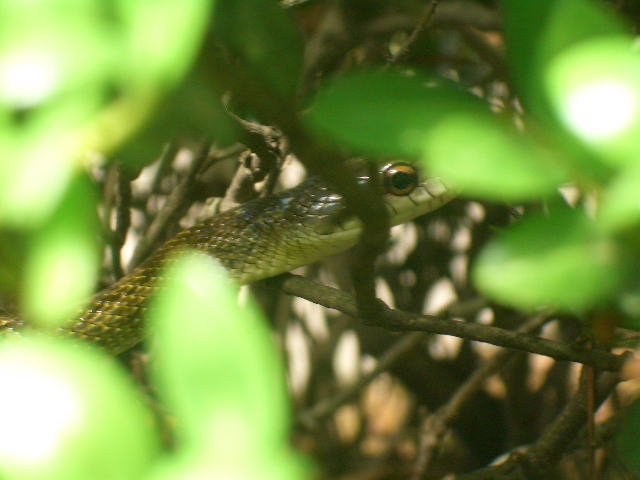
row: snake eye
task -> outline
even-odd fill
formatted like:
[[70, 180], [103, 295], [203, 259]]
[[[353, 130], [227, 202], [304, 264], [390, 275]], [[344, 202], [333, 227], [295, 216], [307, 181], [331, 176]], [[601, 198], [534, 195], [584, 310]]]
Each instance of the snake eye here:
[[419, 181], [418, 171], [410, 164], [402, 162], [398, 162], [389, 165], [383, 169], [382, 174], [383, 175], [382, 182], [386, 192], [396, 196], [404, 196], [409, 194], [415, 189]]

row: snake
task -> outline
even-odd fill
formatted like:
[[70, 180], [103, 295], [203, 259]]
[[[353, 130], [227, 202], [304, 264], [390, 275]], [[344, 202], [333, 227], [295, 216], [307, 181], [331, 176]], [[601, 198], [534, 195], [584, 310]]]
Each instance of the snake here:
[[[136, 268], [106, 289], [92, 297], [81, 312], [60, 326], [57, 333], [95, 343], [115, 356], [142, 341], [145, 335], [144, 318], [151, 300], [161, 287], [164, 265], [179, 252], [189, 248], [216, 258], [238, 284], [243, 285], [274, 276], [308, 265], [347, 250], [356, 244], [363, 226], [358, 218], [349, 214], [342, 196], [320, 178], [312, 177], [296, 187], [270, 196], [260, 197], [213, 216], [179, 233], [162, 245]], [[406, 222], [439, 208], [454, 197], [455, 193], [438, 178], [422, 178], [417, 168], [408, 162], [390, 162], [379, 169], [384, 202], [389, 214], [391, 227]], [[30, 325], [15, 315], [0, 316], [0, 336], [21, 335]], [[366, 181], [366, 177], [360, 177], [359, 181]]]

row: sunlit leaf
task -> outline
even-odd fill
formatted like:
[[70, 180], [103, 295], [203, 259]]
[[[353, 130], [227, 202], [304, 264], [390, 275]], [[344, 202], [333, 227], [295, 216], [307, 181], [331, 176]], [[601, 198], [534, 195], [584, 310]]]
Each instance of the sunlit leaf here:
[[394, 73], [385, 74], [362, 72], [338, 80], [326, 88], [309, 115], [309, 122], [313, 128], [356, 150], [377, 154], [397, 155], [422, 159], [429, 174], [442, 176], [466, 193], [492, 199], [522, 200], [536, 198], [552, 191], [565, 177], [560, 157], [538, 147], [514, 129], [509, 129], [499, 123], [480, 100], [449, 85], [435, 86], [429, 78], [419, 73], [405, 76]]
[[48, 144], [35, 143], [23, 149], [15, 148], [0, 148], [0, 152], [8, 155], [0, 160], [0, 223], [21, 227], [40, 225], [52, 213], [61, 197], [72, 175], [73, 168], [67, 154], [71, 153], [63, 148], [56, 148], [53, 143]]
[[289, 410], [282, 368], [265, 321], [252, 304], [241, 308], [237, 304], [237, 289], [230, 284], [226, 273], [209, 256], [188, 253], [168, 269], [164, 294], [156, 299], [152, 327], [159, 345], [154, 376], [159, 392], [178, 421], [179, 427], [177, 434], [180, 445], [223, 469], [230, 465], [242, 465], [250, 457], [252, 462], [269, 462], [281, 457], [287, 448], [287, 433], [289, 422]]
[[31, 248], [26, 271], [24, 299], [24, 312], [31, 320], [54, 326], [74, 312], [77, 303], [89, 297], [93, 291], [98, 272], [100, 253], [97, 243], [97, 223], [93, 191], [87, 177], [78, 177], [70, 186], [58, 208], [44, 228], [35, 233]]
[[607, 37], [584, 42], [561, 53], [550, 63], [545, 79], [545, 84], [552, 104], [565, 127], [608, 162], [614, 165], [639, 164], [640, 148], [638, 141], [640, 134], [640, 52], [633, 48], [630, 37]]
[[611, 230], [617, 230], [631, 227], [640, 223], [640, 186], [640, 167], [623, 169], [603, 193], [602, 200], [598, 212], [598, 218], [601, 225], [605, 228]]
[[[358, 72], [328, 83], [308, 115], [308, 123], [314, 130], [359, 152], [405, 156], [411, 158], [420, 158], [424, 152], [424, 138], [445, 119], [462, 114], [491, 116], [486, 105], [479, 99], [449, 84], [436, 85], [431, 77], [419, 72], [404, 75], [396, 72], [377, 73], [373, 72]], [[466, 142], [466, 131], [459, 131], [455, 141]]]
[[530, 310], [540, 306], [548, 306], [563, 310], [584, 309], [608, 298], [619, 284], [622, 273], [617, 265], [619, 255], [616, 243], [601, 234], [595, 224], [577, 212], [562, 209], [551, 213], [550, 218], [539, 216], [527, 218], [504, 233], [485, 247], [478, 258], [472, 273], [475, 284], [485, 295], [501, 303], [517, 308]]
[[127, 47], [129, 55], [126, 68], [130, 69], [130, 81], [141, 84], [157, 85], [165, 88], [174, 85], [186, 72], [198, 52], [202, 37], [211, 17], [211, 8], [216, 0], [117, 0], [117, 4], [127, 31]]
[[3, 342], [0, 346], [0, 381], [6, 394], [0, 396], [0, 410], [11, 413], [5, 416], [0, 434], [0, 475], [6, 480], [102, 480], [125, 479], [139, 480], [160, 452], [151, 414], [145, 407], [142, 398], [125, 373], [118, 368], [112, 359], [84, 348], [69, 348], [68, 344], [42, 338], [33, 338], [29, 341]]
[[301, 80], [303, 56], [303, 45], [295, 24], [286, 11], [275, 2], [260, 0], [217, 0], [216, 5], [214, 31], [226, 47], [230, 49], [233, 55], [242, 58], [260, 78], [260, 82], [270, 86], [280, 93], [285, 101], [293, 102]]
[[[551, 152], [546, 152], [515, 130], [509, 132], [501, 125], [486, 116], [475, 116], [464, 114], [447, 117], [424, 134], [424, 162], [427, 166], [427, 171], [435, 175], [442, 176], [466, 194], [493, 200], [519, 201], [538, 198], [553, 191], [565, 179], [559, 158]], [[464, 132], [464, 141], [460, 140], [460, 132]]]
[[309, 466], [300, 461], [293, 461], [281, 454], [272, 456], [268, 464], [257, 462], [250, 455], [244, 463], [234, 464], [214, 463], [203, 457], [197, 458], [186, 456], [178, 456], [162, 463], [154, 474], [150, 476], [148, 480], [185, 480], [189, 479], [198, 480], [257, 480], [306, 480], [313, 477], [309, 472]]
[[169, 1], [134, 0], [106, 5], [98, 1], [73, 2], [52, 0], [36, 2], [6, 2], [0, 5], [0, 28], [3, 34], [0, 40], [0, 223], [21, 226], [38, 226], [51, 213], [75, 170], [90, 151], [109, 152], [143, 123], [161, 96], [181, 78], [193, 59], [207, 23], [211, 2], [207, 0]]
[[544, 73], [549, 62], [564, 49], [583, 41], [599, 36], [622, 34], [626, 31], [619, 21], [599, 3], [592, 0], [538, 0], [534, 1], [506, 0], [501, 3], [507, 45], [508, 65], [519, 95], [528, 108], [533, 113], [549, 118], [544, 92]]

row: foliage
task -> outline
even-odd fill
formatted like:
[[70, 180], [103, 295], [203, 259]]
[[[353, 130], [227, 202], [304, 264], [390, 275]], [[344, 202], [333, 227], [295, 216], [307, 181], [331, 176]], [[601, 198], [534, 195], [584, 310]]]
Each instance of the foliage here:
[[[122, 369], [102, 352], [61, 339], [25, 334], [29, 341], [5, 340], [0, 349], [0, 376], [4, 391], [2, 409], [10, 414], [0, 434], [0, 475], [6, 479], [117, 479], [206, 477], [211, 478], [300, 478], [306, 468], [287, 451], [288, 412], [282, 370], [263, 319], [252, 306], [240, 310], [233, 300], [237, 294], [223, 282], [213, 263], [186, 259], [173, 265], [174, 273], [158, 308], [158, 318], [151, 320], [162, 348], [154, 374], [161, 394], [178, 422], [178, 449], [170, 456], [161, 454], [159, 430], [147, 400]], [[50, 329], [74, 313], [74, 303], [91, 295], [98, 272], [100, 253], [96, 240], [95, 193], [82, 169], [87, 151], [107, 153], [136, 131], [162, 97], [182, 79], [201, 43], [211, 5], [207, 0], [171, 1], [72, 2], [51, 0], [42, 2], [6, 2], [1, 5], [2, 42], [0, 46], [0, 152], [0, 222], [3, 226], [31, 230], [22, 299], [22, 314]]]
[[[640, 213], [637, 198], [640, 119], [640, 56], [633, 39], [610, 12], [587, 0], [547, 1], [535, 2], [504, 1], [505, 32], [510, 69], [522, 102], [533, 116], [520, 135], [508, 118], [500, 125], [471, 93], [463, 100], [459, 91], [419, 71], [385, 74], [377, 72], [350, 74], [327, 85], [310, 117], [310, 124], [322, 133], [357, 150], [385, 155], [414, 156], [430, 171], [472, 197], [516, 203], [542, 197], [547, 198], [547, 211], [526, 217], [485, 247], [472, 271], [476, 287], [488, 297], [517, 309], [532, 310], [544, 306], [588, 317], [590, 311], [613, 308], [627, 317], [617, 323], [640, 328], [638, 311], [626, 307], [629, 296], [638, 296], [637, 272]], [[562, 183], [576, 186], [582, 194], [595, 196], [600, 201], [597, 213], [567, 207], [564, 199], [553, 191]], [[638, 444], [625, 453], [631, 461]]]
[[[592, 192], [602, 198], [602, 207], [596, 218], [587, 221], [583, 211], [527, 218], [488, 248], [475, 267], [476, 285], [489, 296], [517, 308], [529, 309], [544, 305], [581, 312], [616, 300], [620, 293], [633, 288], [636, 279], [625, 267], [636, 243], [626, 244], [626, 233], [640, 221], [640, 211], [625, 193], [616, 193], [621, 187], [616, 182], [629, 176], [638, 156], [636, 132], [640, 125], [636, 73], [640, 59], [633, 48], [633, 38], [623, 36], [620, 29], [612, 33], [601, 24], [616, 24], [605, 12], [594, 13], [591, 2], [536, 2], [536, 6], [506, 1], [507, 42], [516, 59], [511, 64], [516, 78], [536, 78], [546, 87], [542, 95], [528, 92], [535, 87], [523, 86], [521, 93], [524, 104], [542, 105], [533, 111], [540, 114], [537, 123], [520, 135], [512, 124], [501, 125], [472, 94], [465, 95], [448, 85], [434, 85], [433, 78], [417, 71], [395, 74], [361, 73], [342, 78], [325, 87], [326, 94], [319, 99], [309, 121], [325, 134], [354, 148], [382, 154], [418, 157], [429, 171], [442, 177], [464, 193], [489, 200], [520, 202], [546, 196], [551, 208], [564, 211], [562, 197], [553, 193], [559, 184], [570, 182], [584, 192]], [[534, 30], [548, 33], [532, 46], [530, 36], [522, 37], [519, 18], [540, 19]], [[593, 23], [584, 23], [574, 37], [566, 38], [564, 29], [569, 18], [593, 18]], [[578, 285], [577, 292], [561, 285]], [[606, 56], [606, 68], [601, 66]]]
[[[588, 0], [503, 1], [510, 72], [527, 117], [512, 109], [496, 117], [480, 99], [427, 70], [397, 67], [383, 72], [363, 69], [324, 82], [304, 117], [304, 127], [316, 137], [358, 154], [414, 159], [466, 196], [515, 204], [545, 198], [544, 211], [524, 217], [485, 246], [473, 268], [475, 287], [491, 300], [527, 312], [543, 307], [589, 319], [602, 310], [617, 312], [623, 325], [640, 328], [638, 276], [633, 268], [638, 262], [639, 205], [640, 59], [633, 39], [614, 15]], [[84, 348], [67, 348], [62, 340], [34, 337], [31, 342], [2, 344], [0, 353], [0, 385], [20, 378], [5, 409], [27, 408], [16, 423], [0, 432], [0, 475], [8, 479], [96, 478], [96, 468], [104, 478], [304, 478], [309, 468], [288, 450], [289, 415], [281, 366], [262, 317], [251, 304], [243, 309], [236, 306], [235, 293], [212, 262], [189, 257], [177, 261], [150, 324], [158, 343], [151, 381], [176, 421], [176, 450], [170, 454], [161, 453], [150, 410], [125, 373], [103, 354]], [[51, 329], [70, 314], [66, 307], [92, 294], [100, 256], [92, 194], [81, 165], [87, 151], [109, 154], [147, 122], [162, 98], [183, 79], [203, 41], [212, 1], [135, 0], [104, 2], [50, 0], [38, 2], [4, 2], [0, 7], [3, 35], [0, 46], [0, 224], [29, 236], [20, 310], [32, 320]], [[296, 109], [304, 65], [301, 42], [295, 27], [274, 1], [220, 1], [214, 16], [214, 32], [234, 56], [242, 59], [284, 107]], [[639, 415], [635, 407], [619, 437], [621, 459], [637, 470], [635, 428]], [[598, 211], [589, 210], [584, 202], [570, 207], [557, 190], [562, 183], [574, 186], [584, 198], [598, 198]], [[15, 435], [38, 427], [32, 438], [50, 438], [44, 449], [16, 450]], [[46, 418], [59, 416], [53, 427], [33, 413], [35, 399], [55, 407]]]

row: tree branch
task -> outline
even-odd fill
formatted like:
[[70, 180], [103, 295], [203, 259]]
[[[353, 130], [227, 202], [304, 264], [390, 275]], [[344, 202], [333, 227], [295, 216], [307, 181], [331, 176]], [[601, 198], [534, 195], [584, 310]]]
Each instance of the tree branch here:
[[[415, 314], [386, 308], [379, 316], [379, 320], [374, 326], [394, 331], [418, 331], [448, 335], [542, 355], [559, 360], [571, 361], [593, 366], [602, 370], [618, 371], [630, 354], [617, 355], [601, 350], [586, 350], [574, 345], [568, 345], [495, 327], [441, 318], [436, 316]], [[355, 318], [359, 318], [356, 303], [353, 296], [345, 292], [310, 281], [296, 275], [286, 274], [263, 281], [271, 288], [276, 288], [286, 294], [300, 297], [328, 308], [332, 308]]]
[[[547, 478], [551, 468], [555, 465], [567, 447], [575, 439], [587, 420], [586, 395], [585, 396], [586, 382], [582, 381], [579, 389], [562, 411], [541, 437], [523, 453], [513, 453], [505, 463], [499, 465], [486, 468], [458, 477], [461, 480], [488, 480], [498, 478], [502, 478], [510, 480], [529, 480], [533, 478]], [[596, 388], [596, 402], [598, 406], [608, 397], [619, 381], [618, 375], [611, 372], [605, 372], [599, 378]]]
[[[470, 376], [466, 380], [451, 397], [447, 403], [443, 405], [435, 412], [425, 419], [421, 427], [421, 434], [419, 450], [416, 463], [416, 468], [412, 479], [418, 480], [424, 477], [425, 472], [429, 471], [430, 465], [437, 447], [448, 430], [449, 426], [455, 421], [464, 407], [482, 387], [488, 378], [507, 364], [510, 359], [519, 352], [511, 350], [500, 350], [490, 360], [484, 363]], [[519, 328], [516, 332], [524, 334], [532, 333], [539, 329], [549, 320], [549, 316], [541, 314], [531, 319]]]

